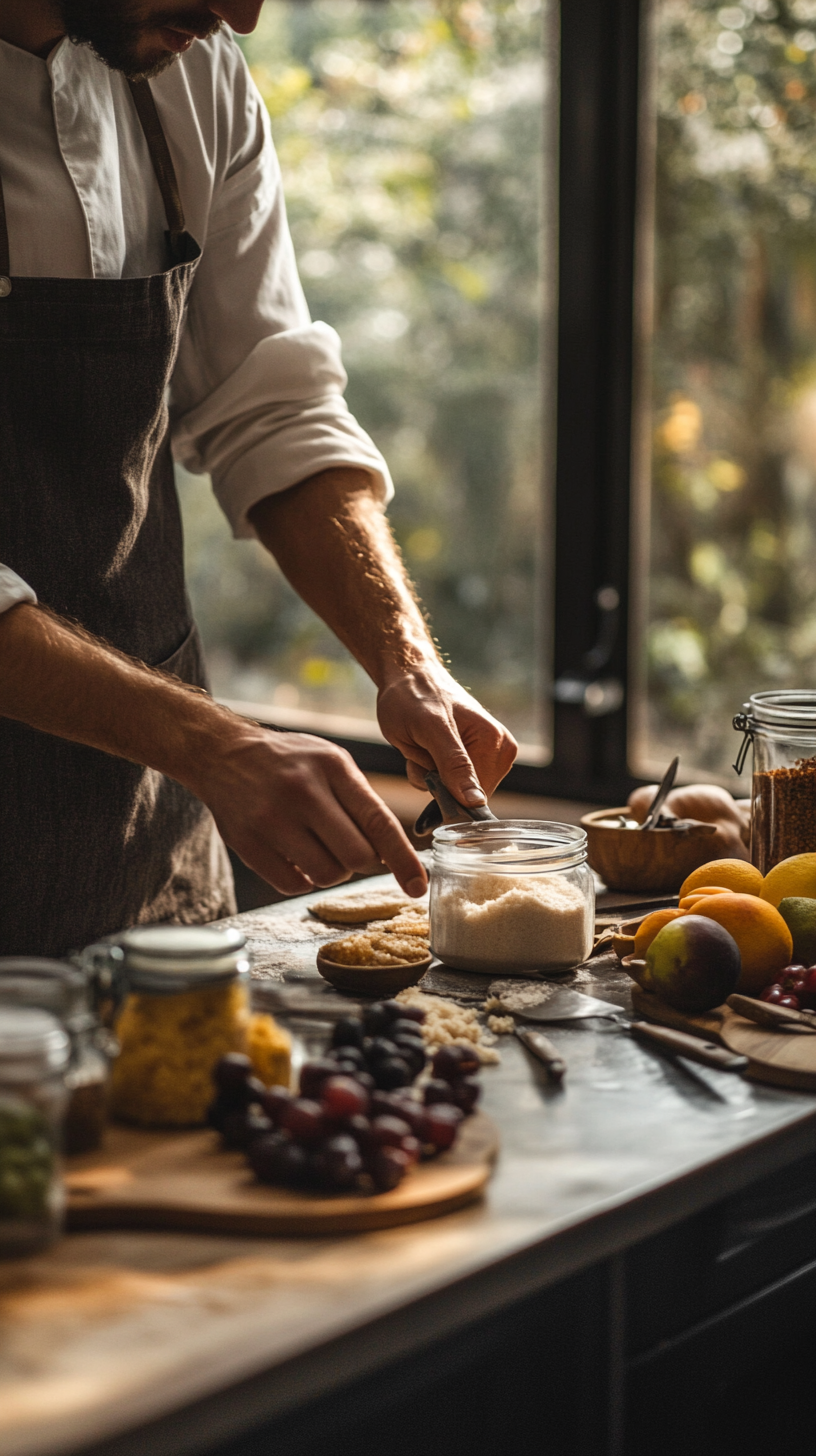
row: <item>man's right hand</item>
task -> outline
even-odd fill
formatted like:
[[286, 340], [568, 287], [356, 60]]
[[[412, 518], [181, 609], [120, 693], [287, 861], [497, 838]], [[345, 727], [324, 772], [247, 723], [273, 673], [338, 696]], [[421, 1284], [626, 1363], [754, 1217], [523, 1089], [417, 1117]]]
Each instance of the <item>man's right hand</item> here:
[[159, 770], [182, 783], [209, 807], [225, 840], [247, 864], [283, 894], [296, 894], [342, 881], [358, 870], [374, 871], [382, 860], [409, 895], [420, 896], [428, 885], [424, 869], [401, 828], [345, 751], [311, 735], [270, 732], [216, 704], [209, 696], [129, 658], [39, 606], [21, 604], [0, 615], [0, 714], [38, 729]]
[[376, 872], [379, 862], [387, 864], [406, 893], [419, 897], [427, 888], [426, 872], [395, 817], [375, 793], [346, 751], [309, 734], [270, 732], [239, 719], [237, 732], [226, 735], [187, 785], [211, 809], [223, 838], [256, 873], [282, 893], [293, 895], [345, 881], [355, 872]]

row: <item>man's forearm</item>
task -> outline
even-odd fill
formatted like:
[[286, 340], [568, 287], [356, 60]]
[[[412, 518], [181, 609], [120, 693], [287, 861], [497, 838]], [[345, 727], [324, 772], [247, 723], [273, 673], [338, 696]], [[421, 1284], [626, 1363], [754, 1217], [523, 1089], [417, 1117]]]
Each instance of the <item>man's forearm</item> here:
[[191, 770], [208, 744], [242, 721], [202, 694], [115, 651], [91, 635], [38, 606], [22, 604], [0, 615], [0, 714], [41, 730], [160, 770], [190, 786]]
[[314, 476], [284, 492], [263, 499], [248, 513], [262, 543], [275, 557], [291, 585], [345, 644], [380, 689], [386, 686], [393, 675], [420, 668], [442, 667], [386, 519], [365, 471], [339, 467]]

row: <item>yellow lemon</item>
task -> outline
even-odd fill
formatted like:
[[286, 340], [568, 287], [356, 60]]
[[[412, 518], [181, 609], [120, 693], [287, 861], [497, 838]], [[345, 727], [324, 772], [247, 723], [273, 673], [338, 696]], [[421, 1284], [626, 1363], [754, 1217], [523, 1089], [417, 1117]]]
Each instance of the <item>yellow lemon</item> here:
[[816, 898], [816, 852], [797, 854], [781, 861], [768, 872], [764, 879], [760, 893], [762, 899], [777, 907], [782, 899], [791, 897]]
[[[732, 892], [759, 896], [762, 890], [763, 880], [759, 870], [748, 862], [733, 858], [724, 858], [711, 861], [692, 871], [683, 883], [680, 890], [681, 899], [700, 887], [722, 887]], [[805, 892], [787, 891], [788, 894]]]

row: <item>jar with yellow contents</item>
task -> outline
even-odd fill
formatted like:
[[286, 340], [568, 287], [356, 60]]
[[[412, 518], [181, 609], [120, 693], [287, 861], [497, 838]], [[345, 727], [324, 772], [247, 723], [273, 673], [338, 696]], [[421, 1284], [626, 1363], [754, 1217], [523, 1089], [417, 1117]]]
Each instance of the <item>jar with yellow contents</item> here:
[[150, 1127], [191, 1126], [203, 1124], [213, 1095], [212, 1070], [219, 1058], [232, 1051], [249, 1054], [256, 1075], [267, 1085], [290, 1083], [290, 1041], [269, 1015], [251, 1011], [249, 991], [250, 962], [244, 937], [237, 929], [172, 925], [137, 927], [119, 935], [109, 947], [91, 946], [85, 958], [97, 975], [106, 968], [122, 1003], [115, 1027], [120, 1050], [111, 1071], [110, 1110], [116, 1119]]

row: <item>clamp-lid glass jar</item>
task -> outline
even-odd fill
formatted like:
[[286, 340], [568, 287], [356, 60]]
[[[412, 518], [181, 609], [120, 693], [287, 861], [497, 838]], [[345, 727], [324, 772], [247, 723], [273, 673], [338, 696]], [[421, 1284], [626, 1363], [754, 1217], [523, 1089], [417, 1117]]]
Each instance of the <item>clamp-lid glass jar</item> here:
[[90, 1004], [90, 988], [86, 976], [77, 968], [64, 962], [38, 957], [1, 957], [0, 962], [0, 1006], [15, 1005], [38, 1008], [49, 1012], [58, 1019], [69, 1037], [70, 1059], [65, 1078], [68, 1099], [62, 1127], [62, 1150], [68, 1154], [89, 1151], [99, 1146], [106, 1119], [109, 1039]]
[[231, 1051], [249, 1054], [256, 1072], [265, 1083], [288, 1083], [290, 1072], [290, 1039], [267, 1014], [250, 1012], [249, 981], [250, 962], [244, 935], [235, 928], [161, 925], [127, 930], [108, 944], [92, 946], [83, 954], [83, 962], [98, 978], [110, 975], [115, 1000], [123, 1003], [115, 1028], [120, 1050], [111, 1070], [111, 1112], [116, 1118], [148, 1127], [202, 1125], [213, 1096], [212, 1071], [218, 1059]]
[[434, 832], [430, 901], [431, 945], [436, 956], [453, 968], [495, 975], [567, 970], [583, 962], [591, 951], [594, 926], [594, 880], [586, 860], [586, 833], [578, 827], [547, 821], [507, 820], [475, 822], [442, 826]]
[[63, 1195], [58, 1164], [60, 1122], [65, 1102], [64, 1072], [69, 1058], [69, 1039], [55, 1017], [42, 1010], [8, 1005], [0, 1008], [0, 1258], [28, 1254], [50, 1243], [59, 1233], [63, 1207]]
[[792, 855], [816, 851], [816, 691], [797, 690], [761, 692], [753, 695], [733, 721], [734, 727], [746, 734], [735, 767], [741, 773], [749, 743], [753, 748], [751, 860], [764, 876], [779, 861]]

